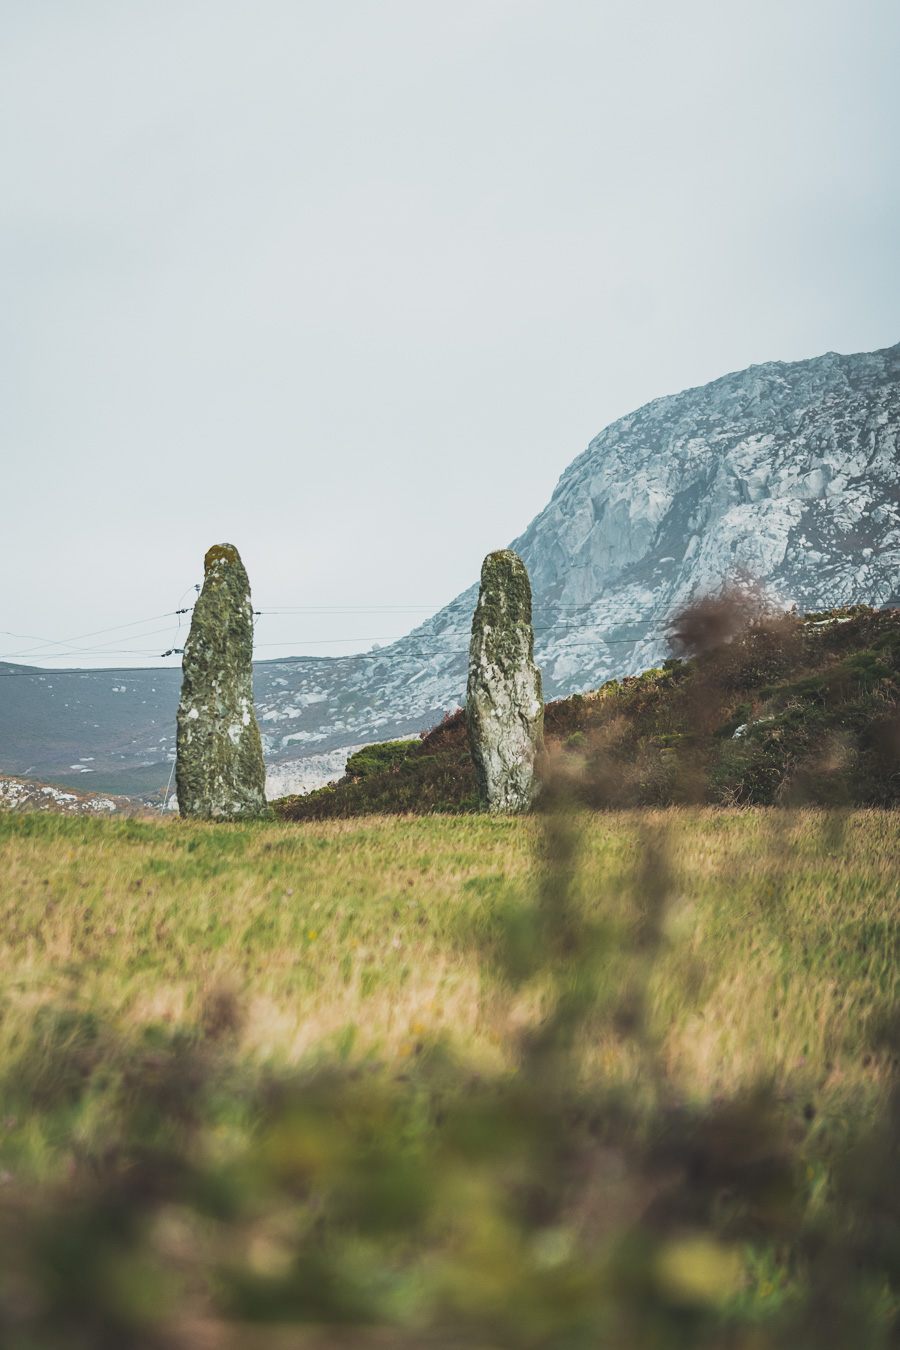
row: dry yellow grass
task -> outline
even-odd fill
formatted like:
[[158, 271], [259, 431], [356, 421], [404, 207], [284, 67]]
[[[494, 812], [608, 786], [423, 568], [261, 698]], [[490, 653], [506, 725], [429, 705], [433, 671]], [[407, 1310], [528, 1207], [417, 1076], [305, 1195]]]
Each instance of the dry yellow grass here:
[[[482, 960], [497, 902], [533, 886], [542, 828], [539, 820], [372, 818], [307, 825], [221, 826], [179, 822], [141, 824], [8, 816], [2, 819], [4, 925], [0, 959], [4, 1014], [0, 1027], [0, 1065], [14, 1055], [40, 1006], [86, 1009], [124, 1033], [154, 1023], [195, 1023], [214, 991], [231, 990], [243, 1007], [242, 1046], [255, 1057], [291, 1064], [316, 1052], [401, 1060], [424, 1041], [444, 1037], [458, 1054], [494, 1067], [515, 1062], [517, 1030], [540, 1014], [540, 989], [509, 996]], [[823, 1093], [877, 1086], [885, 1061], [864, 1045], [872, 1024], [895, 1001], [900, 951], [896, 825], [893, 813], [682, 811], [580, 817], [579, 888], [585, 906], [627, 922], [642, 885], [648, 832], [664, 839], [665, 940], [649, 978], [651, 1019], [670, 1078], [690, 1097], [729, 1091], [763, 1077]], [[590, 1071], [629, 1072], [614, 1040], [600, 1032], [584, 1049]]]
[[[620, 1312], [635, 1330], [621, 1345], [703, 1344], [721, 1309], [785, 1338], [752, 1341], [771, 1350], [793, 1344], [832, 1288], [849, 1309], [837, 1346], [867, 1344], [859, 1325], [887, 1327], [893, 1315], [894, 1136], [870, 1110], [892, 1076], [900, 927], [893, 814], [677, 811], [554, 819], [420, 818], [229, 826], [1, 817], [3, 938], [0, 944], [0, 1227], [13, 1261], [0, 1284], [0, 1314], [39, 1328], [22, 1346], [68, 1346], [73, 1315], [88, 1329], [80, 1344], [260, 1345], [251, 1323], [386, 1325], [415, 1345], [419, 1328], [455, 1327], [452, 1344], [597, 1345]], [[825, 1232], [839, 1238], [840, 1272], [809, 1262]], [[852, 1140], [872, 1162], [854, 1180]], [[741, 1090], [763, 1082], [772, 1093], [740, 1101]], [[683, 1333], [688, 1303], [698, 1336]], [[89, 1339], [101, 1322], [113, 1339]]]

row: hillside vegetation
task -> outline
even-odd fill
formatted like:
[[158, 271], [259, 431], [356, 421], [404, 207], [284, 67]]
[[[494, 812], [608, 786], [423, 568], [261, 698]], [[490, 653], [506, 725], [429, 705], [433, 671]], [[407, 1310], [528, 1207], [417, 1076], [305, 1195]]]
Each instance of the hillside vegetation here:
[[[546, 777], [585, 805], [607, 809], [699, 803], [735, 805], [801, 804], [890, 805], [900, 798], [900, 611], [878, 611], [863, 606], [820, 614], [766, 619], [689, 660], [669, 659], [663, 667], [545, 705]], [[466, 741], [464, 712], [460, 710], [419, 741], [365, 749], [366, 765], [349, 763], [344, 779], [307, 795], [282, 799], [273, 805], [280, 818], [297, 821], [389, 812], [464, 812], [477, 809], [475, 781]]]
[[900, 1045], [895, 1012], [900, 956], [894, 816], [887, 812], [679, 810], [662, 813], [553, 813], [522, 819], [381, 817], [307, 824], [212, 825], [0, 815], [4, 886], [0, 1044], [0, 1339], [14, 1350], [183, 1347], [412, 1346], [657, 1350], [661, 1347], [843, 1348], [894, 1344], [900, 1304], [900, 1148], [893, 1085]]

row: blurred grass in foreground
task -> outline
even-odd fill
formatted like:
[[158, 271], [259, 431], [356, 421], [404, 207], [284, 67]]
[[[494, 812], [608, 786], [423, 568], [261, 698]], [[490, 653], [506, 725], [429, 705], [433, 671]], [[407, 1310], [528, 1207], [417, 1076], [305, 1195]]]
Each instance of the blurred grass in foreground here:
[[13, 1348], [350, 1345], [581, 1347], [894, 1346], [900, 1262], [895, 1009], [900, 930], [894, 816], [884, 813], [687, 811], [495, 821], [483, 817], [239, 826], [0, 817], [3, 858], [0, 1051], [0, 1330]]

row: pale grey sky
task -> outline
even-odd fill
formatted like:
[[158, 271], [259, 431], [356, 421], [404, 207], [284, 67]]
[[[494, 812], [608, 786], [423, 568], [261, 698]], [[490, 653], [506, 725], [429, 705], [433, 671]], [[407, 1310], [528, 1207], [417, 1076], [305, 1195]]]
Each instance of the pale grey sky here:
[[[441, 606], [476, 578], [484, 552], [508, 543], [545, 504], [559, 475], [603, 425], [646, 401], [757, 362], [877, 348], [900, 340], [899, 0], [546, 0], [8, 0], [0, 9], [0, 432], [3, 448], [4, 630], [59, 639], [171, 611], [201, 574], [205, 547], [227, 539], [242, 550], [258, 606], [348, 608], [260, 620], [258, 656], [355, 650], [404, 632], [428, 611], [351, 614], [353, 607]], [[153, 664], [173, 633], [157, 622], [71, 645], [109, 644], [106, 657], [70, 656], [72, 664]], [[42, 665], [54, 649], [4, 635], [0, 653]]]

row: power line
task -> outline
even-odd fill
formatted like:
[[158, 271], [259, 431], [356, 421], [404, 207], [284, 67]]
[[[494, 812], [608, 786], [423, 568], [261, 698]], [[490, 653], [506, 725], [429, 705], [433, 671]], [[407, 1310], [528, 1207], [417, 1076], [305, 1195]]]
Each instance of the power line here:
[[[399, 635], [355, 636], [343, 638], [332, 637], [312, 640], [294, 640], [288, 639], [275, 643], [254, 644], [254, 650], [267, 647], [291, 645], [301, 646], [306, 645], [326, 645], [332, 642], [378, 642], [382, 641], [399, 642], [411, 635], [405, 634]], [[533, 625], [533, 632], [579, 632], [579, 628], [574, 625]], [[440, 634], [424, 635], [438, 641], [442, 638]]]
[[[5, 631], [6, 635], [37, 642], [40, 646], [1, 655], [0, 660], [13, 661], [35, 656], [45, 660], [122, 655], [163, 658], [183, 654], [183, 648], [176, 646], [181, 629], [182, 616], [191, 612], [194, 606], [182, 606], [179, 601], [179, 607], [166, 613], [73, 636], [63, 641]], [[408, 640], [415, 643], [414, 649], [406, 648], [400, 654], [419, 658], [464, 655], [468, 648], [450, 649], [439, 645], [446, 640], [465, 635], [451, 631], [445, 635], [438, 633], [379, 635], [334, 636], [320, 639], [290, 639], [254, 645], [256, 650], [288, 646], [325, 646], [343, 643], [401, 642]], [[88, 648], [76, 648], [70, 645], [81, 638], [117, 632], [168, 617], [177, 617], [176, 630], [162, 628], [134, 635], [136, 639], [148, 639], [167, 632], [172, 633], [169, 649], [162, 653], [149, 649], [111, 649], [104, 643]], [[534, 613], [572, 611], [570, 622], [556, 624], [534, 624], [534, 633], [580, 633], [585, 622], [601, 623], [613, 629], [636, 623], [635, 618], [598, 612], [599, 605], [588, 603], [580, 605], [535, 604]], [[305, 613], [321, 616], [372, 613], [403, 613], [434, 608], [430, 606], [395, 605], [348, 605], [344, 606], [287, 606], [253, 611], [254, 618], [299, 616]], [[664, 634], [656, 636], [605, 638], [598, 635], [589, 642], [561, 644], [561, 653], [661, 641]], [[135, 668], [102, 668], [47, 671], [50, 675], [73, 674], [127, 673]], [[379, 659], [379, 648], [335, 657], [339, 660]], [[0, 672], [2, 678], [34, 676], [34, 671]], [[286, 664], [310, 658], [303, 655], [281, 658]], [[63, 651], [45, 652], [47, 646], [63, 647]], [[435, 649], [422, 650], [423, 643], [435, 643]], [[200, 586], [196, 585], [184, 592], [181, 599], [192, 589], [199, 592]], [[647, 616], [645, 622], [659, 622], [652, 616]], [[582, 623], [577, 622], [576, 613], [584, 617]], [[886, 606], [897, 603], [893, 598]]]
[[[255, 650], [271, 647], [322, 645], [347, 642], [397, 642], [413, 636], [405, 633], [390, 635], [355, 635], [344, 637], [335, 636], [319, 639], [296, 639], [288, 638], [275, 642], [254, 645]], [[142, 656], [167, 656], [174, 653], [181, 654], [184, 649], [173, 647], [167, 652], [159, 653], [152, 649], [111, 649], [101, 644], [90, 648], [72, 648], [59, 652], [47, 652], [40, 654], [40, 659], [64, 659], [82, 656], [100, 656], [120, 654], [130, 654]], [[572, 623], [553, 625], [533, 625], [534, 632], [580, 632], [580, 625]], [[0, 655], [0, 660], [16, 661], [39, 653], [35, 649], [27, 649]], [[170, 632], [166, 627], [134, 636], [141, 638], [147, 638]], [[606, 616], [603, 621], [616, 627], [635, 619], [615, 619]], [[423, 634], [419, 641], [430, 639], [440, 642], [442, 634]], [[184, 610], [174, 611], [172, 615], [190, 612], [190, 608]], [[609, 639], [610, 642], [630, 641], [632, 639]], [[256, 616], [266, 615], [266, 611], [253, 611]], [[180, 626], [180, 622], [174, 636], [176, 641]], [[119, 625], [120, 629], [135, 625]]]
[[[95, 676], [149, 674], [154, 677], [164, 674], [168, 671], [177, 671], [179, 667], [173, 666], [154, 669], [145, 667], [110, 668], [57, 670], [44, 672], [39, 668], [23, 671], [0, 671], [0, 678], [37, 678], [49, 676], [53, 679], [63, 676], [79, 676], [87, 679]], [[636, 646], [645, 643], [659, 643], [666, 640], [663, 633], [630, 638], [608, 639], [598, 637], [594, 642], [566, 644], [559, 651], [560, 655], [575, 651], [593, 650], [602, 655], [602, 648], [623, 645]], [[431, 650], [404, 650], [400, 655], [432, 660], [444, 656], [467, 656], [469, 651], [468, 647], [453, 649], [439, 647]], [[387, 650], [376, 649], [363, 652], [319, 659], [331, 659], [339, 661], [361, 661], [371, 657], [377, 659], [388, 654]], [[283, 658], [272, 658], [255, 664], [270, 667], [294, 664], [315, 658], [300, 655]], [[141, 656], [149, 653], [135, 652]], [[288, 645], [280, 643], [268, 645]], [[369, 640], [365, 639], [345, 639], [350, 640]], [[329, 642], [337, 639], [322, 640]]]
[[[59, 652], [34, 653], [30, 651], [8, 653], [0, 656], [0, 660], [15, 660], [38, 654], [39, 659], [68, 659], [81, 656], [100, 656], [122, 654], [130, 654], [152, 656], [159, 656], [157, 648], [149, 649], [111, 649], [102, 645], [97, 647], [76, 649], [72, 648]], [[146, 638], [170, 632], [169, 628], [154, 630], [145, 634], [134, 635], [137, 639]]]
[[[349, 613], [426, 611], [437, 613], [452, 606], [446, 604], [436, 605], [410, 605], [400, 604], [366, 605], [358, 604], [339, 606], [285, 606], [271, 605], [265, 610], [256, 612], [273, 613], [323, 613], [328, 614]], [[578, 611], [591, 609], [594, 602], [589, 602], [578, 605], [551, 604], [535, 602], [532, 608], [539, 609], [567, 610]]]
[[396, 606], [346, 607], [273, 607], [269, 606], [262, 610], [257, 610], [253, 612], [280, 617], [290, 617], [296, 615], [314, 614], [318, 616], [338, 615], [342, 616], [360, 614], [396, 614], [419, 613], [436, 613], [431, 607], [418, 609]]
[[[649, 636], [621, 639], [598, 639], [594, 642], [579, 644], [569, 644], [561, 649], [561, 654], [576, 650], [596, 650], [600, 647], [618, 645], [636, 645], [646, 642], [659, 642], [665, 640], [661, 633], [658, 637]], [[402, 655], [433, 658], [444, 655], [469, 655], [469, 646], [456, 649], [438, 649], [434, 651], [403, 651]], [[342, 661], [363, 659], [387, 654], [386, 649], [326, 658]], [[274, 658], [265, 661], [265, 665], [270, 666], [312, 659], [301, 655], [296, 657]]]
[[[12, 660], [31, 656], [50, 646], [67, 649], [61, 655], [84, 655], [103, 654], [104, 644], [89, 648], [73, 648], [71, 644], [85, 638], [123, 630], [168, 617], [180, 617], [176, 630], [181, 627], [180, 616], [192, 612], [193, 605], [143, 619], [71, 636], [65, 639], [48, 639], [42, 636], [16, 633], [9, 630], [0, 630], [0, 634], [37, 643], [39, 646], [4, 654], [0, 659]], [[373, 613], [402, 613], [435, 609], [435, 606], [342, 606], [336, 607], [316, 606], [274, 607], [254, 611], [254, 616], [287, 617], [293, 614], [315, 614], [319, 616]], [[566, 611], [591, 613], [592, 605], [571, 606], [546, 604], [533, 606], [536, 613], [546, 610], [552, 612]], [[325, 639], [320, 641], [370, 641], [382, 638], [360, 637]], [[597, 620], [613, 623], [618, 621], [605, 614], [595, 614]], [[535, 625], [535, 630], [561, 627], [565, 625]], [[158, 629], [137, 637], [154, 636], [168, 630]], [[394, 641], [408, 635], [385, 635], [384, 640]], [[54, 653], [46, 653], [44, 659], [56, 657]], [[108, 654], [126, 654], [120, 650]], [[133, 654], [150, 654], [136, 650]]]
[[[0, 671], [0, 678], [30, 677], [34, 678], [46, 675], [53, 679], [63, 676], [77, 676], [87, 678], [117, 674], [133, 675], [137, 672], [154, 676], [178, 670], [177, 666], [154, 668], [143, 667], [82, 669], [43, 671], [39, 668], [25, 671]], [[660, 637], [639, 637], [627, 639], [598, 639], [594, 642], [582, 644], [568, 644], [562, 649], [563, 653], [576, 650], [596, 650], [602, 646], [625, 645], [636, 645], [640, 643], [664, 640]], [[431, 659], [442, 656], [468, 655], [469, 648], [404, 651], [401, 655]], [[387, 654], [386, 650], [378, 649], [331, 658], [318, 658], [342, 661], [361, 660]], [[270, 666], [290, 664], [314, 658], [299, 655], [294, 657], [274, 658], [256, 664]], [[271, 645], [288, 645], [280, 643]]]
[[155, 678], [163, 676], [170, 671], [177, 674], [179, 668], [175, 666], [158, 668], [136, 667], [132, 666], [119, 668], [100, 667], [94, 670], [83, 668], [64, 670], [44, 671], [39, 668], [21, 671], [0, 671], [0, 678], [34, 678], [48, 677], [54, 679], [64, 676], [76, 676], [87, 679], [97, 676], [118, 675], [135, 675], [135, 673], [148, 674]]
[[[98, 636], [106, 633], [134, 627], [168, 617], [172, 617], [176, 614], [188, 612], [187, 610], [176, 610], [164, 614], [151, 616], [144, 619], [76, 635], [64, 640], [45, 639], [36, 635], [26, 635], [14, 633], [7, 630], [0, 630], [0, 634], [39, 643], [41, 647], [48, 646], [63, 646], [87, 637]], [[31, 654], [38, 649], [30, 648], [23, 655]], [[13, 652], [12, 656], [19, 655]]]

